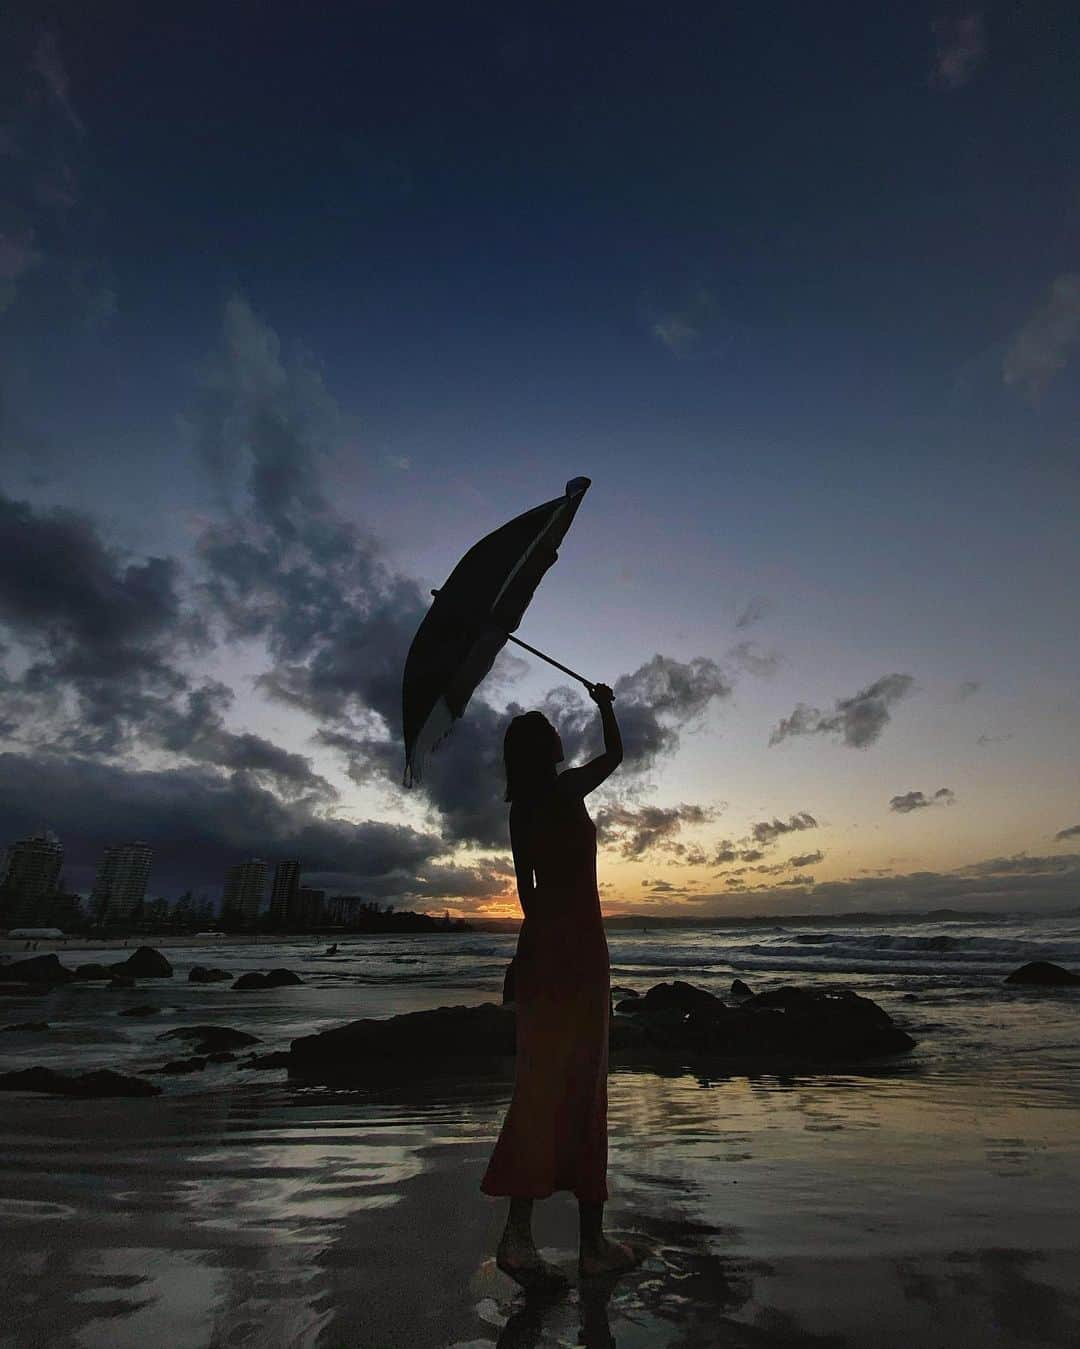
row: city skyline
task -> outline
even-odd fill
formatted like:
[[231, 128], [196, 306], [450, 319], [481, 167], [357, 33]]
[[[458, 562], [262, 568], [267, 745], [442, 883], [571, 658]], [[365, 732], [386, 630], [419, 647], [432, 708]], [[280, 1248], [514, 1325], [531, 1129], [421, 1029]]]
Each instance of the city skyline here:
[[776, 26], [765, 13], [696, 10], [660, 44], [640, 15], [583, 27], [555, 14], [503, 22], [430, 14], [420, 48], [406, 13], [322, 15], [297, 44], [268, 13], [265, 65], [251, 78], [246, 20], [214, 13], [212, 43], [173, 61], [139, 28], [72, 9], [55, 28], [6, 15], [0, 59], [10, 97], [0, 138], [10, 200], [0, 224], [0, 838], [27, 838], [49, 820], [64, 841], [67, 884], [87, 892], [104, 849], [119, 837], [146, 841], [161, 894], [211, 887], [243, 858], [305, 858], [307, 887], [466, 916], [517, 914], [501, 772], [501, 734], [514, 711], [541, 706], [558, 724], [572, 764], [597, 745], [595, 711], [581, 693], [521, 654], [505, 652], [415, 791], [401, 788], [400, 677], [406, 651], [431, 595], [472, 541], [584, 474], [594, 483], [520, 630], [520, 636], [613, 689], [628, 751], [621, 769], [588, 804], [597, 822], [604, 910], [715, 915], [906, 908], [1068, 910], [1080, 893], [1080, 631], [1074, 621], [1080, 510], [1075, 121], [1080, 108], [1061, 33], [1022, 11], [980, 10], [971, 50], [949, 50], [935, 9], [914, 5], [832, 33], [804, 6]]

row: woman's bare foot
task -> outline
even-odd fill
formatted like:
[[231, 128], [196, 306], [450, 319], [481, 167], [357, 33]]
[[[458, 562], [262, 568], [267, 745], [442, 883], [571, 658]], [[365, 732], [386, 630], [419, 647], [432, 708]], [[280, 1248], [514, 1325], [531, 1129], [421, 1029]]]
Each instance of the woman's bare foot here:
[[602, 1237], [597, 1245], [581, 1250], [579, 1257], [579, 1274], [584, 1277], [622, 1273], [640, 1263], [639, 1257], [632, 1247], [624, 1243]]
[[568, 1277], [558, 1268], [542, 1259], [531, 1240], [506, 1232], [500, 1241], [496, 1254], [496, 1266], [526, 1290], [552, 1290], [569, 1285]]

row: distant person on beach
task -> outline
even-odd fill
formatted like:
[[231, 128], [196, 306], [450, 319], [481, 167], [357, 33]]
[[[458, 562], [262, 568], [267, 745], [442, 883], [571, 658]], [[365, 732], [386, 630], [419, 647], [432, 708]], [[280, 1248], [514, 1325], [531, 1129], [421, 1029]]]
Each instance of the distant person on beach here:
[[607, 1193], [607, 1086], [610, 1003], [609, 961], [596, 880], [596, 831], [583, 800], [617, 768], [624, 753], [609, 687], [595, 684], [590, 692], [601, 713], [605, 752], [583, 766], [557, 772], [565, 754], [556, 728], [538, 710], [513, 718], [504, 743], [510, 835], [523, 918], [514, 959], [517, 1051], [514, 1094], [480, 1188], [485, 1194], [510, 1197], [507, 1225], [497, 1248], [497, 1266], [526, 1288], [565, 1284], [565, 1275], [538, 1255], [531, 1229], [533, 1201], [567, 1189], [578, 1199], [580, 1224], [579, 1272], [584, 1276], [624, 1271], [638, 1262], [632, 1248], [604, 1236], [602, 1220]]

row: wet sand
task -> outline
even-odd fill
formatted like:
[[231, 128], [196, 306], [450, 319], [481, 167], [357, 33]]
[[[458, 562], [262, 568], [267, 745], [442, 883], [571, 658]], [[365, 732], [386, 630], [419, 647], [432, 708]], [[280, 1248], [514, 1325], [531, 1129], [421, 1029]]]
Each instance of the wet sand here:
[[575, 1280], [567, 1295], [546, 1303], [529, 1303], [491, 1263], [504, 1209], [477, 1189], [510, 1089], [505, 1078], [440, 1078], [354, 1090], [296, 1087], [279, 1071], [264, 1081], [183, 1090], [149, 1101], [76, 1101], [20, 1095], [4, 1097], [0, 1143], [0, 1216], [5, 1234], [0, 1280], [4, 1346], [368, 1346], [372, 1349], [566, 1345], [689, 1346], [1062, 1346], [1080, 1343], [1077, 1109], [1069, 1094], [1055, 1087], [1054, 1064], [1008, 1065], [977, 1077], [915, 1063], [867, 1074], [703, 1078], [676, 1068], [612, 1073], [609, 1229], [649, 1249], [642, 1267], [614, 1283], [576, 1286], [576, 1210], [569, 1195], [537, 1205], [537, 1241]]

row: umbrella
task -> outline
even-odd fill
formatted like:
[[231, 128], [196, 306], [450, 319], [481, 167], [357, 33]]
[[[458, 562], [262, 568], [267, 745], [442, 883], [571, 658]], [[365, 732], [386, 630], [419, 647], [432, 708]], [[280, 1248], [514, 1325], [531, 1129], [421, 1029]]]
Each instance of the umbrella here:
[[497, 655], [508, 639], [592, 688], [591, 682], [513, 635], [542, 577], [557, 559], [557, 550], [591, 481], [581, 476], [567, 483], [564, 495], [521, 514], [477, 542], [459, 561], [442, 587], [432, 592], [434, 599], [415, 636], [405, 663], [403, 681], [403, 727], [406, 755], [405, 784], [420, 781], [425, 755], [441, 741], [464, 712], [471, 695], [490, 670]]

